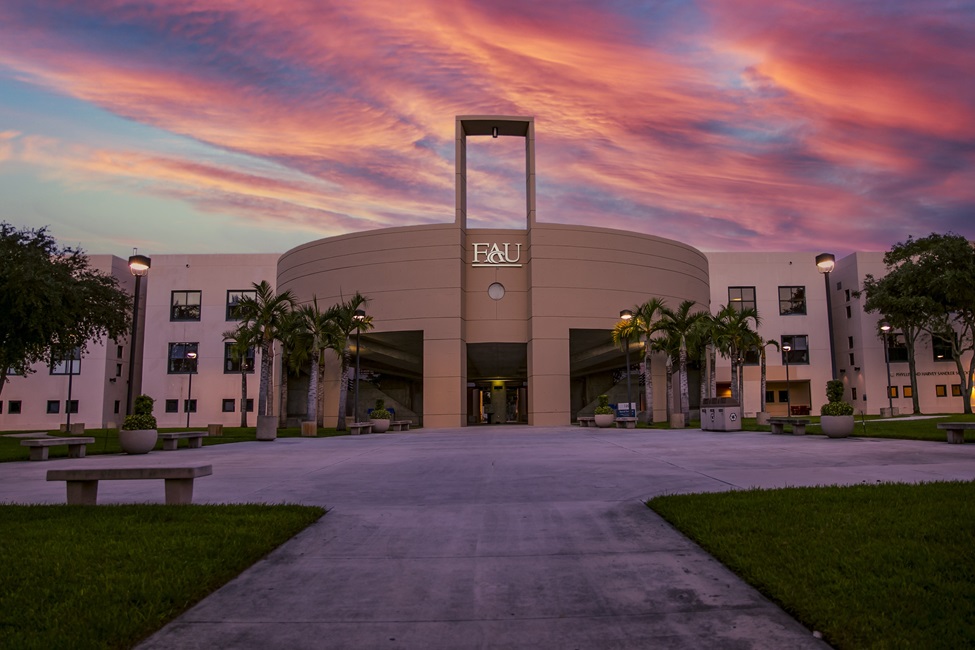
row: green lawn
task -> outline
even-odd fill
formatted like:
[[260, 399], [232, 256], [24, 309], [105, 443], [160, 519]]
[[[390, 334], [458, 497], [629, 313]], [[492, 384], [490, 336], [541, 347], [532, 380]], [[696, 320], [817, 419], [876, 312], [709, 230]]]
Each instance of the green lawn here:
[[247, 505], [207, 506], [120, 505], [116, 506], [34, 506], [0, 505], [0, 566], [4, 567], [0, 584], [0, 647], [20, 650], [62, 648], [128, 648], [155, 631], [325, 514], [319, 507]]
[[652, 499], [647, 504], [703, 548], [811, 629], [821, 631], [826, 641], [840, 649], [975, 648], [975, 482], [944, 482], [918, 485], [886, 484], [865, 486], [736, 491], [727, 493], [668, 496]]
[[[95, 443], [88, 445], [86, 454], [120, 453], [117, 429], [89, 429], [83, 435], [96, 438]], [[243, 428], [237, 427], [224, 427], [222, 436], [203, 438], [204, 445], [224, 444], [256, 440], [256, 429], [252, 427]], [[29, 460], [29, 448], [21, 446], [21, 439], [0, 435], [0, 462]], [[277, 434], [279, 438], [301, 437], [300, 428], [280, 428]], [[333, 428], [319, 428], [317, 437], [329, 437], [348, 434], [348, 432], [338, 432]], [[49, 449], [49, 458], [68, 457], [67, 447], [53, 447]], [[164, 432], [173, 431], [201, 430], [201, 427], [173, 428], [159, 429]], [[156, 444], [155, 450], [162, 450], [162, 440]], [[179, 441], [180, 448], [188, 445], [187, 441]], [[66, 435], [53, 431], [49, 435], [60, 436]]]

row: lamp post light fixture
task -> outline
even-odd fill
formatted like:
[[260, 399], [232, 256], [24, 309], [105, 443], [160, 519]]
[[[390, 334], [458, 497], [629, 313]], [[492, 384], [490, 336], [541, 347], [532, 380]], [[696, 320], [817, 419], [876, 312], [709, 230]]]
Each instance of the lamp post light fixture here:
[[361, 309], [356, 309], [353, 316], [355, 322], [356, 332], [356, 372], [354, 388], [354, 394], [353, 421], [357, 423], [358, 413], [359, 380], [360, 372], [360, 327], [361, 323], [366, 317], [366, 312]]
[[132, 326], [129, 344], [130, 345], [126, 403], [126, 414], [133, 414], [133, 389], [136, 352], [136, 342], [138, 326], [138, 314], [141, 283], [142, 277], [147, 275], [151, 264], [151, 259], [147, 256], [138, 254], [137, 249], [133, 249], [133, 255], [129, 257], [128, 262], [130, 272], [135, 278], [135, 286], [133, 300]]
[[[630, 362], [630, 340], [628, 335], [625, 340], [626, 383], [627, 385], [627, 417], [632, 417], [636, 415], [635, 411], [632, 407], [631, 391]], [[620, 312], [620, 319], [628, 323], [632, 320], [633, 314], [631, 310], [625, 309]], [[631, 408], [634, 412], [630, 413]]]
[[892, 397], [891, 380], [889, 354], [889, 345], [888, 336], [892, 329], [891, 325], [886, 322], [881, 322], [879, 329], [883, 332], [883, 343], [884, 347], [887, 376], [887, 391], [889, 407], [889, 415], [893, 417]]
[[192, 404], [192, 378], [196, 371], [197, 352], [191, 351], [186, 352], [186, 358], [193, 361], [193, 366], [190, 370], [189, 377], [188, 393], [185, 410], [186, 410], [186, 427], [190, 428], [190, 419]]
[[791, 408], [791, 389], [789, 371], [789, 354], [793, 348], [788, 344], [782, 344], [783, 357], [785, 362], [787, 387], [786, 391], [787, 399], [787, 417], [791, 417], [792, 413]]
[[833, 332], [833, 319], [831, 303], [830, 278], [830, 274], [833, 270], [835, 266], [835, 255], [828, 253], [821, 253], [815, 257], [816, 265], [820, 273], [824, 274], [826, 293], [828, 327], [829, 345], [829, 349], [831, 365], [831, 379], [837, 379], [837, 371], [834, 351]]

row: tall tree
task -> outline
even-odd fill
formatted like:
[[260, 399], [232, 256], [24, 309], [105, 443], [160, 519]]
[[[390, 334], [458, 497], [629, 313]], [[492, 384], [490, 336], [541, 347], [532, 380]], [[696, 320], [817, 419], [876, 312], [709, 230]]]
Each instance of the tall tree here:
[[717, 325], [717, 334], [716, 339], [719, 351], [731, 361], [731, 376], [732, 398], [740, 404], [741, 400], [739, 373], [744, 356], [754, 338], [750, 321], [755, 323], [756, 328], [761, 322], [757, 312], [754, 308], [740, 309], [732, 305], [724, 305], [715, 317]]
[[248, 397], [247, 375], [254, 369], [250, 365], [253, 361], [253, 352], [255, 345], [258, 341], [254, 332], [241, 322], [236, 329], [225, 331], [223, 334], [224, 340], [230, 342], [230, 357], [238, 366], [238, 370], [241, 376], [240, 427], [248, 427], [247, 403]]
[[310, 355], [310, 336], [306, 329], [303, 316], [293, 308], [282, 320], [278, 328], [277, 339], [280, 343], [281, 357], [281, 374], [279, 384], [279, 399], [278, 404], [279, 426], [284, 427], [287, 423], [289, 384], [290, 376], [298, 374]]
[[308, 358], [310, 363], [309, 382], [306, 398], [306, 418], [315, 421], [319, 427], [323, 424], [323, 414], [319, 411], [318, 406], [321, 401], [321, 389], [320, 376], [324, 361], [323, 356], [328, 349], [337, 349], [340, 334], [336, 326], [336, 319], [337, 307], [330, 308], [323, 312], [319, 309], [317, 298], [313, 296], [313, 303], [304, 305], [300, 308], [299, 313], [303, 321], [308, 343]]
[[772, 345], [777, 351], [781, 348], [779, 342], [773, 339], [764, 340], [759, 335], [759, 350], [761, 371], [760, 380], [760, 412], [766, 412], [767, 377], [767, 348]]
[[4, 221], [0, 226], [0, 393], [5, 385], [10, 370], [23, 375], [30, 374], [32, 364], [66, 358], [78, 347], [82, 355], [90, 343], [106, 336], [117, 341], [129, 332], [131, 297], [121, 289], [116, 278], [91, 268], [88, 258], [81, 249], [59, 246], [45, 228], [18, 230]]
[[678, 366], [680, 410], [684, 417], [685, 424], [690, 422], [689, 389], [687, 371], [688, 349], [689, 342], [694, 338], [697, 326], [708, 314], [703, 311], [690, 311], [696, 303], [692, 300], [683, 300], [676, 309], [672, 310], [666, 307], [662, 308], [662, 328], [672, 340], [675, 347]]
[[280, 329], [285, 318], [295, 304], [294, 295], [289, 291], [277, 295], [268, 282], [263, 280], [252, 285], [255, 292], [254, 297], [246, 296], [239, 301], [237, 309], [241, 322], [254, 332], [261, 351], [261, 366], [259, 392], [258, 415], [272, 415], [271, 400], [269, 396], [271, 372], [273, 365], [273, 345], [279, 334]]
[[[367, 331], [373, 328], [371, 315], [357, 320], [355, 311], [361, 309], [367, 300], [358, 291], [349, 299], [341, 302], [334, 306], [333, 318], [337, 335], [334, 341], [334, 350], [337, 354], [341, 362], [341, 379], [339, 395], [338, 416], [336, 429], [343, 432], [346, 428], [346, 419], [348, 387], [351, 378], [352, 364], [352, 354], [351, 345], [353, 333]], [[352, 415], [357, 418], [357, 413]]]
[[633, 336], [638, 339], [642, 339], [644, 346], [644, 354], [643, 365], [645, 401], [646, 406], [645, 419], [646, 424], [652, 424], [654, 420], [652, 358], [654, 351], [653, 340], [660, 331], [661, 325], [660, 320], [662, 311], [666, 306], [664, 299], [654, 297], [635, 308], [633, 318], [628, 321], [633, 330]]

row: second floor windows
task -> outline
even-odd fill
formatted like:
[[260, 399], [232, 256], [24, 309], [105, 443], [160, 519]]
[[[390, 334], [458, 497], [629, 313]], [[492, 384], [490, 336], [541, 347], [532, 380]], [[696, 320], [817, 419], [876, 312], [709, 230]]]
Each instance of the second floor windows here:
[[201, 318], [201, 291], [171, 291], [171, 321], [199, 321]]
[[256, 290], [227, 290], [226, 315], [226, 320], [229, 321], [239, 320], [239, 316], [237, 307], [241, 299], [248, 298], [256, 298]]
[[756, 297], [755, 286], [749, 287], [729, 287], [728, 292], [728, 296], [729, 304], [740, 311], [747, 309], [756, 309]]
[[56, 357], [52, 360], [52, 364], [50, 370], [50, 374], [55, 375], [76, 375], [80, 374], [81, 360], [80, 348], [76, 348], [62, 357]]
[[178, 343], [169, 343], [168, 364], [168, 374], [188, 374], [197, 372], [197, 366], [198, 342], [180, 342]]
[[781, 286], [778, 288], [779, 296], [779, 307], [780, 315], [807, 314], [806, 307], [805, 286]]
[[[782, 355], [782, 363], [785, 364], [787, 359], [790, 365], [809, 364], [808, 339], [806, 335], [784, 335], [781, 337]], [[785, 347], [792, 348], [786, 352]]]
[[243, 363], [243, 371], [253, 374], [255, 366], [255, 348], [252, 346], [247, 349], [246, 353], [242, 355], [235, 353], [234, 346], [235, 342], [225, 342], [224, 347], [224, 373], [236, 373], [241, 372]]

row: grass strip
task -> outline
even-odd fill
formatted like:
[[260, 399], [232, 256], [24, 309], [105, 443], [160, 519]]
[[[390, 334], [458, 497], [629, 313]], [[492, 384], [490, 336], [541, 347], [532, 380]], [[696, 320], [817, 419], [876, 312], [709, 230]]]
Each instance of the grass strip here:
[[35, 649], [66, 648], [127, 648], [142, 640], [322, 516], [325, 510], [320, 507], [251, 505], [204, 506], [124, 505], [86, 506], [44, 505], [0, 505], [0, 564], [3, 568], [0, 584], [0, 648]]
[[975, 482], [942, 482], [916, 485], [892, 484], [834, 487], [736, 491], [724, 493], [665, 496], [649, 500], [648, 506], [809, 628], [823, 632], [825, 640], [839, 649], [975, 648], [975, 488]]

